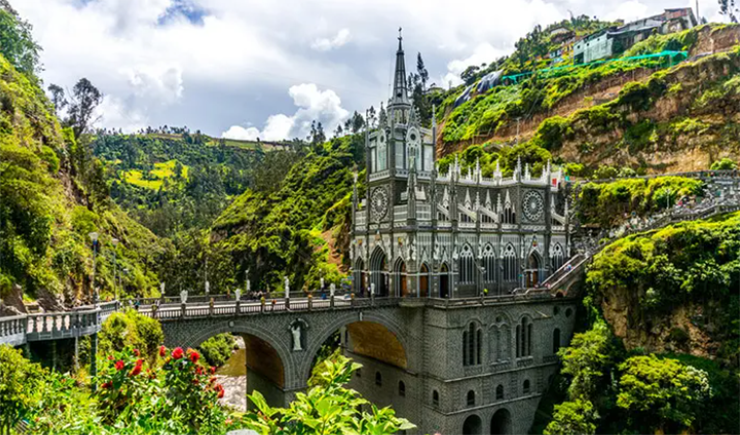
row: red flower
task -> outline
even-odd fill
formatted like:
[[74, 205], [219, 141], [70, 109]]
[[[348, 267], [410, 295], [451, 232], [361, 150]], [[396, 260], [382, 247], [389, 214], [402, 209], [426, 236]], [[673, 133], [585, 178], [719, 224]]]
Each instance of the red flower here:
[[210, 370], [211, 374], [215, 374], [216, 370], [216, 367], [212, 366], [211, 365]]
[[203, 374], [203, 370], [201, 366], [197, 366], [196, 369], [196, 374], [201, 375]]
[[133, 349], [133, 354], [138, 357], [140, 356], [140, 351], [137, 349]]
[[161, 357], [165, 357], [166, 353], [166, 347], [162, 345], [159, 350], [159, 356]]
[[122, 360], [118, 360], [117, 362], [116, 360], [115, 366], [116, 370], [120, 371], [121, 369], [122, 371], [125, 366], [125, 364]]
[[140, 374], [142, 370], [143, 361], [142, 359], [138, 359], [134, 368], [130, 371], [129, 376], [135, 376]]
[[112, 386], [112, 382], [109, 381], [102, 384], [101, 387], [103, 389], [107, 389], [111, 387]]
[[209, 383], [213, 384], [217, 379], [215, 376], [213, 378], [212, 376], [209, 380]]
[[191, 350], [190, 354], [189, 352], [189, 358], [193, 363], [197, 363], [198, 359], [199, 361], [200, 356], [198, 352], [194, 350]]
[[172, 353], [172, 358], [177, 360], [178, 359], [182, 358], [184, 354], [183, 349], [180, 347], [178, 347], [174, 349]]
[[106, 358], [109, 360], [113, 360], [113, 356], [111, 355], [110, 355]]
[[215, 391], [217, 391], [217, 395], [218, 399], [220, 399], [224, 397], [224, 390], [222, 385], [220, 384], [216, 384], [215, 388], [214, 386]]

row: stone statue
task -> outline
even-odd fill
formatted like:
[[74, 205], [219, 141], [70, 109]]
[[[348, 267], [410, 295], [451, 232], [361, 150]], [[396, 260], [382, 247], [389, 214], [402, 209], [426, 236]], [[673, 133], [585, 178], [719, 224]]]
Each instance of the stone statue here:
[[291, 328], [291, 332], [293, 336], [293, 351], [302, 351], [301, 338], [301, 326], [298, 324], [294, 324]]
[[164, 295], [165, 293], [165, 288], [166, 286], [165, 282], [162, 282], [160, 285], [161, 294]]
[[241, 291], [238, 287], [235, 291], [235, 300], [239, 301], [241, 297]]
[[330, 286], [330, 296], [333, 297], [335, 296], [336, 286], [334, 283], [331, 283]]
[[288, 299], [290, 298], [290, 285], [289, 280], [287, 276], [284, 276], [284, 282], [285, 298]]
[[187, 302], [188, 295], [188, 291], [186, 290], [182, 290], [180, 293], [181, 303], [184, 304]]
[[370, 288], [370, 292], [371, 296], [374, 296], [375, 294], [375, 283], [371, 283]]

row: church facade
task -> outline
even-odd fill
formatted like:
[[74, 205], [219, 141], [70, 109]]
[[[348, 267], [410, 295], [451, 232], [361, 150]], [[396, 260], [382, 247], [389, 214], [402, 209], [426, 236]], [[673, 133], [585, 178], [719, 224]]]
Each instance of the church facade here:
[[533, 176], [528, 165], [518, 164], [511, 174], [504, 174], [498, 166], [492, 174], [484, 174], [479, 165], [463, 172], [458, 161], [442, 171], [438, 169], [436, 142], [438, 132], [434, 119], [430, 128], [423, 128], [417, 111], [409, 99], [402, 42], [399, 36], [393, 92], [386, 108], [381, 107], [376, 127], [366, 132], [366, 194], [363, 199], [354, 194], [351, 248], [353, 285], [356, 292], [374, 296], [451, 298], [510, 294], [514, 289], [535, 287], [563, 264], [570, 255], [568, 208], [562, 189], [563, 174], [547, 165], [538, 176]]

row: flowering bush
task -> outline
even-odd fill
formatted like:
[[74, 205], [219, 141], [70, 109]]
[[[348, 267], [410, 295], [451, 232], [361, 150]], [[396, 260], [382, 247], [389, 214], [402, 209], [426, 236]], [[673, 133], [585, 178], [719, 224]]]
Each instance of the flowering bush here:
[[176, 348], [171, 352], [163, 347], [158, 351], [159, 358], [149, 366], [137, 349], [125, 349], [100, 360], [100, 375], [95, 379], [97, 390], [91, 395], [66, 375], [46, 373], [38, 395], [41, 399], [37, 407], [27, 411], [28, 433], [56, 435], [105, 435], [194, 434], [198, 433], [220, 435], [231, 429], [233, 424], [227, 417], [227, 410], [218, 405], [218, 399], [224, 396], [224, 390], [213, 375], [215, 371], [199, 364], [201, 354], [191, 349]]

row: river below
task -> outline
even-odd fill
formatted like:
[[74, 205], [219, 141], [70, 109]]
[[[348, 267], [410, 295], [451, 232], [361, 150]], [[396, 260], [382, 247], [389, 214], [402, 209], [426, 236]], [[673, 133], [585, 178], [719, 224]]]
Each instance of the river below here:
[[215, 375], [224, 388], [224, 397], [220, 400], [223, 405], [227, 405], [241, 411], [246, 411], [246, 393], [247, 389], [246, 364], [246, 351], [243, 338], [236, 336], [238, 348], [232, 355], [225, 365], [219, 368]]

